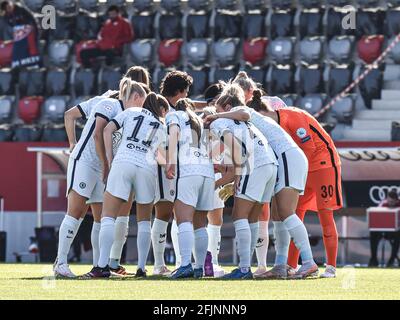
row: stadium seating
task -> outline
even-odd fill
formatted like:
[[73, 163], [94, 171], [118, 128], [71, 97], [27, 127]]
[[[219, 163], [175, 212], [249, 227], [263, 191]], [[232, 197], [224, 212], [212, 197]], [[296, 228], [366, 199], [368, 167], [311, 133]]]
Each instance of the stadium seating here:
[[384, 22], [385, 16], [385, 12], [378, 8], [367, 8], [369, 9], [360, 8], [357, 12], [356, 27], [355, 31], [358, 38], [365, 36], [383, 34]]
[[56, 21], [56, 28], [54, 29], [49, 29], [49, 41], [60, 40], [72, 39], [74, 36], [75, 21], [75, 17], [74, 15], [70, 15], [64, 14], [58, 11], [57, 10]]
[[295, 72], [294, 70], [294, 66], [290, 64], [286, 65], [278, 65], [272, 64], [269, 70], [267, 75], [268, 89], [269, 94], [274, 95], [293, 93], [295, 92], [294, 83], [294, 76]]
[[160, 16], [159, 21], [159, 35], [161, 40], [173, 39], [182, 38], [183, 34], [181, 25], [182, 15], [180, 11], [176, 11], [178, 12], [165, 12]]
[[292, 38], [278, 38], [272, 41], [271, 41], [268, 47], [270, 58], [275, 62], [279, 64], [285, 64], [290, 63], [293, 61], [294, 53], [294, 43]]
[[317, 36], [322, 35], [323, 30], [322, 23], [323, 17], [323, 13], [320, 9], [314, 8], [312, 9], [305, 9], [301, 12], [300, 17], [300, 23], [299, 27], [300, 37], [303, 38], [306, 36]]
[[108, 90], [118, 90], [119, 86], [119, 82], [123, 74], [120, 68], [112, 67], [104, 67], [99, 73], [99, 82], [100, 92], [98, 93], [103, 93], [107, 91]]
[[74, 37], [76, 41], [79, 41], [92, 39], [96, 39], [98, 33], [100, 29], [100, 20], [96, 13], [92, 14], [85, 12], [81, 10], [76, 16], [75, 25], [75, 29], [74, 27], [75, 32]]
[[335, 96], [341, 92], [348, 86], [350, 85], [353, 79], [354, 66], [351, 63], [350, 65], [346, 64], [342, 65], [334, 64], [329, 68], [328, 85], [328, 92], [331, 97]]
[[40, 13], [45, 3], [45, 0], [24, 0], [24, 4], [32, 11], [35, 13]]
[[341, 63], [346, 63], [350, 62], [352, 55], [354, 47], [354, 37], [350, 36], [334, 36], [329, 42], [328, 46], [329, 56], [334, 62]]
[[247, 73], [255, 82], [263, 87], [265, 87], [266, 72], [266, 68], [260, 66], [252, 67], [254, 66], [250, 67], [249, 66], [245, 68], [245, 70]]
[[13, 96], [0, 96], [0, 124], [9, 123], [11, 122], [12, 116], [14, 111], [14, 107], [15, 97]]
[[91, 69], [79, 68], [81, 69], [77, 69], [75, 73], [74, 71], [72, 83], [73, 84], [74, 92], [76, 96], [88, 96], [95, 95], [98, 93], [97, 86], [97, 76], [95, 72]]
[[323, 84], [323, 66], [316, 64], [312, 65], [302, 64], [297, 71], [299, 74], [299, 80], [297, 84], [297, 92], [302, 95], [320, 93], [324, 91]]
[[179, 62], [180, 60], [181, 53], [181, 49], [183, 42], [183, 40], [179, 39], [168, 39], [170, 40], [165, 40], [161, 41], [159, 45], [158, 52], [159, 60], [163, 65], [168, 67]]
[[70, 100], [68, 96], [51, 96], [45, 100], [43, 108], [43, 119], [54, 123], [58, 123], [63, 122], [64, 118], [64, 114], [67, 109], [69, 101]]
[[203, 68], [199, 67], [201, 68], [190, 68], [186, 69], [186, 73], [187, 71], [193, 78], [193, 84], [190, 89], [190, 96], [198, 96], [202, 95], [209, 84], [208, 82], [209, 72], [208, 68]]
[[55, 40], [50, 43], [48, 51], [49, 59], [51, 64], [57, 66], [64, 66], [68, 65], [71, 57], [72, 40]]
[[15, 132], [14, 140], [18, 142], [33, 142], [40, 141], [42, 134], [42, 127], [38, 125], [22, 125], [16, 127]]
[[46, 68], [34, 68], [33, 67], [22, 70], [19, 75], [19, 91], [21, 96], [27, 96], [44, 95], [45, 91], [45, 86]]
[[293, 3], [293, 1], [291, 0], [271, 0], [271, 7], [274, 8], [281, 10], [282, 9], [287, 9], [292, 7]]
[[347, 124], [351, 124], [354, 115], [355, 109], [355, 102], [353, 97], [349, 95], [347, 95], [347, 96], [336, 102], [332, 107], [331, 112], [332, 116], [338, 120], [338, 122]]
[[300, 98], [299, 105], [300, 108], [310, 113], [310, 114], [314, 114], [321, 110], [324, 105], [326, 101], [326, 96], [322, 94], [310, 94]]
[[248, 11], [255, 11], [259, 10], [266, 11], [267, 3], [267, 1], [265, 0], [246, 0], [248, 1], [244, 1], [245, 10]]
[[2, 41], [13, 40], [13, 36], [12, 27], [7, 24], [6, 19], [4, 16], [0, 16], [0, 42]]
[[[261, 11], [260, 11], [256, 13], [245, 13], [243, 19], [243, 26], [242, 37], [245, 39], [249, 39], [262, 37], [266, 37], [266, 16], [265, 12]], [[263, 7], [258, 7], [261, 8]]]
[[[394, 47], [390, 53], [390, 56], [396, 64], [400, 64], [400, 43], [397, 43]], [[390, 38], [392, 39], [389, 39], [388, 44], [392, 43], [393, 40], [394, 42], [394, 38]]]
[[64, 142], [68, 141], [67, 135], [66, 133], [64, 124], [47, 124], [43, 129], [42, 138], [41, 136], [41, 141], [48, 142]]
[[46, 75], [46, 95], [50, 96], [53, 95], [64, 95], [69, 93], [68, 82], [69, 84], [69, 75], [67, 71], [63, 69], [59, 68], [55, 68], [53, 69], [48, 71]]
[[227, 38], [225, 39], [221, 39], [217, 41], [213, 44], [213, 51], [216, 62], [221, 66], [225, 67], [234, 63], [237, 57], [238, 53], [238, 47], [239, 39], [235, 38]]
[[311, 64], [319, 63], [321, 61], [323, 54], [323, 39], [319, 37], [305, 37], [300, 43], [300, 54], [301, 60]]
[[236, 76], [238, 71], [238, 67], [236, 65], [232, 65], [224, 68], [216, 68], [210, 71], [210, 82], [212, 83], [216, 82], [220, 80], [224, 81], [228, 81]]
[[135, 39], [144, 39], [153, 38], [155, 33], [154, 30], [154, 25], [155, 15], [156, 14], [151, 11], [146, 11], [138, 13], [134, 13], [131, 19], [131, 24], [132, 24], [135, 36]]
[[202, 38], [208, 38], [210, 35], [210, 26], [209, 28], [210, 20], [210, 13], [201, 11], [199, 12], [192, 12], [187, 16], [186, 21], [186, 39], [189, 41], [193, 39]]
[[284, 101], [287, 106], [296, 106], [299, 98], [297, 95], [293, 94], [285, 94], [287, 95], [283, 95], [279, 97]]
[[274, 11], [271, 17], [271, 25], [270, 29], [272, 39], [279, 37], [287, 37], [295, 35], [294, 22], [294, 10], [290, 9], [284, 9], [282, 10], [278, 10]]
[[12, 74], [11, 69], [7, 68], [3, 68], [5, 69], [0, 69], [0, 95], [7, 95], [14, 94], [15, 90], [14, 87], [14, 83]]
[[78, 0], [78, 4], [79, 8], [81, 8], [90, 12], [96, 12], [98, 5], [98, 1], [96, 0]]
[[6, 67], [11, 65], [12, 60], [12, 56], [13, 42], [11, 41], [0, 41], [0, 67]]
[[75, 45], [75, 52], [76, 60], [78, 63], [82, 63], [81, 57], [80, 55], [82, 50], [89, 49], [97, 48], [97, 44], [96, 40], [83, 40], [81, 41]]
[[76, 10], [77, 4], [75, 0], [53, 0], [52, 3], [56, 9], [58, 11], [65, 14], [68, 13], [72, 13]]
[[39, 120], [41, 112], [41, 109], [44, 99], [42, 96], [33, 96], [29, 97], [25, 97], [19, 100], [18, 109], [18, 115], [21, 120], [26, 124], [31, 124]]
[[385, 33], [388, 37], [392, 37], [395, 36], [400, 33], [400, 6], [399, 7], [390, 9], [386, 12], [386, 16]]
[[[378, 99], [381, 97], [381, 93], [383, 86], [383, 71], [378, 68], [373, 68], [371, 72], [359, 83], [359, 87], [361, 95], [364, 101], [365, 105], [368, 109], [372, 108], [372, 99]], [[365, 71], [365, 66], [359, 71], [361, 72]]]
[[375, 61], [379, 56], [382, 52], [382, 50], [384, 38], [382, 35], [376, 35], [372, 36], [364, 36], [359, 40], [357, 46], [359, 58], [360, 57], [365, 63], [369, 64]]
[[136, 40], [130, 44], [130, 52], [133, 62], [138, 65], [142, 65], [150, 67], [154, 64], [154, 56], [155, 50], [154, 52], [155, 39], [139, 39], [137, 40]]
[[299, 2], [303, 7], [304, 8], [310, 9], [314, 8], [318, 8], [320, 4], [320, 1], [316, 0], [299, 0]]
[[237, 7], [238, 3], [238, 0], [216, 0], [216, 8], [218, 9], [229, 10], [233, 10]]
[[266, 55], [267, 46], [268, 44], [268, 40], [264, 38], [252, 38], [254, 39], [249, 39], [244, 41], [243, 46], [243, 59], [253, 65], [260, 64], [258, 63], [263, 63]]
[[242, 29], [242, 14], [238, 11], [229, 11], [217, 10], [214, 23], [215, 24], [214, 29], [214, 36], [215, 40], [218, 40], [226, 38], [240, 38]]
[[1, 124], [0, 127], [0, 142], [7, 142], [12, 141], [14, 134], [14, 130], [12, 125], [10, 124]]
[[200, 66], [206, 64], [208, 60], [209, 56], [209, 44], [207, 40], [205, 39], [193, 39], [186, 43], [184, 47], [185, 51], [185, 55], [189, 64], [197, 66]]

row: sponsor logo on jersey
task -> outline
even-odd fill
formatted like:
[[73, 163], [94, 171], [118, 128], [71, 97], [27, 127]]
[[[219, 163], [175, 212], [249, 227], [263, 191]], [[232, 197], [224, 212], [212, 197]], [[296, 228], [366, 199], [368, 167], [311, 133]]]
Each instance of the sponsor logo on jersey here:
[[137, 145], [135, 145], [131, 143], [129, 143], [128, 145], [127, 143], [127, 148], [133, 150], [133, 149], [138, 152], [145, 153], [149, 152], [148, 151], [148, 149]]
[[85, 189], [86, 187], [86, 183], [82, 182], [79, 184], [79, 186], [81, 189]]

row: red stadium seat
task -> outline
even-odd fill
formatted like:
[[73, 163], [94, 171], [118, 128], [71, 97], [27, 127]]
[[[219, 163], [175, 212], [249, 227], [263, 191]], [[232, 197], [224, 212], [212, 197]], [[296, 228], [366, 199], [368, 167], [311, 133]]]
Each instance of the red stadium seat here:
[[172, 39], [168, 40], [165, 40], [161, 41], [158, 50], [159, 57], [159, 61], [167, 67], [173, 65], [174, 63], [179, 61], [181, 53], [181, 49], [183, 42], [181, 39]]
[[39, 119], [40, 115], [41, 107], [43, 103], [44, 99], [42, 96], [31, 96], [29, 97], [25, 97], [21, 99], [20, 99], [18, 107], [18, 114], [21, 119], [27, 124], [30, 124]]
[[384, 40], [384, 36], [380, 35], [375, 35], [373, 36], [363, 36], [359, 41], [357, 46], [358, 52], [359, 57], [365, 62], [368, 64], [370, 64], [376, 60], [382, 52], [382, 48]]
[[97, 41], [95, 40], [83, 40], [75, 45], [75, 49], [76, 59], [78, 63], [82, 63], [81, 59], [80, 54], [83, 49], [90, 49], [97, 48]]
[[243, 46], [243, 57], [245, 61], [249, 62], [253, 65], [263, 61], [265, 57], [266, 53], [266, 49], [268, 44], [268, 40], [264, 38], [255, 38], [253, 39], [245, 40]]
[[1, 41], [0, 39], [0, 67], [5, 67], [11, 65], [12, 60], [12, 56], [13, 42], [11, 41]]

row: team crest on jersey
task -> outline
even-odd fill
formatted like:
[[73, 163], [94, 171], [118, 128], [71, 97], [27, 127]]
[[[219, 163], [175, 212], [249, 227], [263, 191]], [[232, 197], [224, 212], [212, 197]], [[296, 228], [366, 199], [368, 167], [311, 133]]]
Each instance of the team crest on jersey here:
[[112, 106], [108, 105], [106, 105], [103, 107], [107, 110], [112, 111]]
[[170, 190], [170, 194], [171, 196], [175, 196], [175, 191], [174, 190]]
[[86, 188], [86, 183], [82, 182], [79, 184], [80, 189], [81, 188], [82, 189]]
[[296, 133], [299, 138], [302, 139], [306, 137], [307, 133], [307, 132], [305, 128], [300, 128], [298, 129], [297, 129]]

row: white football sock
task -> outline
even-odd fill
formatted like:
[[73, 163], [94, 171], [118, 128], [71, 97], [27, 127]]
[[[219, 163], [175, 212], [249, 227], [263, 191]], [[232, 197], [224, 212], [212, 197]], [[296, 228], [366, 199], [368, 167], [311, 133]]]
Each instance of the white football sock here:
[[289, 233], [284, 223], [280, 221], [273, 221], [273, 225], [274, 229], [273, 229], [275, 241], [275, 249], [276, 253], [274, 266], [275, 265], [287, 265], [288, 256], [288, 252], [291, 238]]
[[127, 239], [129, 227], [129, 216], [121, 216], [116, 218], [115, 223], [114, 243], [113, 243], [110, 254], [110, 264], [109, 262], [110, 267], [116, 269], [120, 265], [120, 261], [122, 253], [123, 247]]
[[151, 245], [151, 222], [149, 221], [139, 221], [138, 224], [137, 246], [138, 250], [138, 269], [142, 269], [144, 272], [149, 252]]
[[267, 265], [267, 255], [269, 243], [269, 238], [268, 221], [259, 221], [259, 234], [256, 247], [256, 255], [257, 257], [258, 267], [266, 267]]
[[210, 251], [212, 256], [212, 263], [216, 265], [218, 265], [218, 257], [220, 249], [221, 241], [221, 226], [217, 225], [208, 224], [207, 228], [208, 236], [208, 251]]
[[151, 231], [151, 235], [153, 251], [154, 259], [154, 267], [159, 268], [165, 265], [164, 255], [165, 251], [166, 241], [166, 237], [168, 222], [155, 218], [153, 224]]
[[302, 260], [302, 264], [314, 263], [313, 256], [309, 240], [308, 233], [306, 229], [304, 224], [296, 214], [292, 214], [292, 215], [285, 219], [283, 223], [284, 223], [297, 248], [299, 249]]
[[235, 221], [234, 222], [235, 232], [236, 234], [235, 239], [238, 253], [239, 257], [239, 267], [242, 269], [246, 269], [250, 268], [250, 261], [251, 233], [249, 223], [247, 219], [240, 219]]
[[185, 222], [183, 223], [182, 223], [178, 226], [179, 230], [178, 236], [179, 242], [179, 249], [181, 257], [181, 266], [186, 266], [191, 263], [191, 260], [192, 250], [194, 246], [194, 235], [193, 224], [189, 222]]
[[171, 231], [171, 237], [174, 251], [175, 255], [176, 267], [177, 269], [180, 265], [181, 267], [181, 257], [179, 243], [179, 239], [178, 234], [179, 236], [179, 229], [176, 221], [175, 218], [172, 222]]
[[70, 250], [71, 245], [75, 237], [79, 227], [80, 221], [67, 214], [64, 218], [60, 226], [59, 231], [58, 254], [57, 253], [58, 260], [58, 264], [64, 264], [68, 262], [68, 254]]
[[249, 224], [251, 233], [251, 244], [250, 259], [250, 263], [251, 263], [256, 246], [259, 235], [259, 223], [257, 222], [255, 223], [251, 223]]
[[91, 241], [93, 257], [93, 266], [97, 266], [100, 252], [99, 239], [99, 235], [101, 227], [101, 223], [97, 222], [93, 222], [91, 233]]
[[208, 235], [207, 230], [204, 226], [203, 228], [196, 229], [194, 232], [194, 246], [195, 268], [198, 269], [203, 269], [207, 253], [208, 241]]
[[115, 219], [110, 217], [103, 217], [101, 220], [101, 227], [99, 235], [99, 239], [100, 253], [98, 261], [98, 266], [102, 268], [108, 265], [111, 248], [113, 244], [115, 231], [114, 229], [115, 225]]

